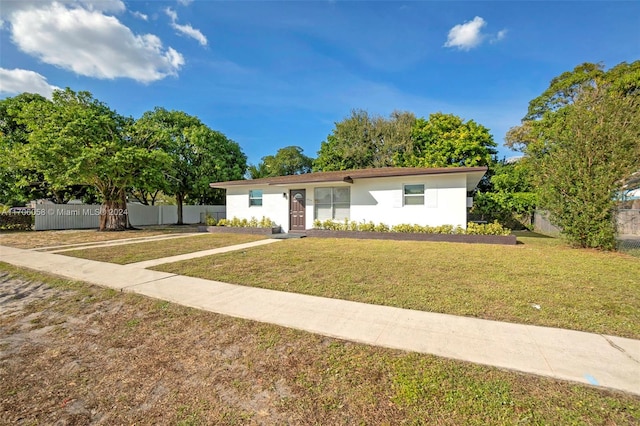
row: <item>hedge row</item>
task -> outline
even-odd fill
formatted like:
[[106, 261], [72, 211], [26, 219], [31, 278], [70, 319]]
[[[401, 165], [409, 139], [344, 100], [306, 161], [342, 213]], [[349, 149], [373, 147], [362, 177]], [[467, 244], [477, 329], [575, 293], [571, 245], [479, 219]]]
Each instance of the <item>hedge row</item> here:
[[330, 220], [323, 221], [315, 220], [313, 229], [339, 231], [383, 232], [406, 233], [441, 234], [446, 235], [492, 235], [503, 236], [510, 235], [511, 231], [496, 222], [488, 224], [478, 224], [469, 222], [466, 230], [459, 226], [455, 227], [451, 225], [431, 226], [424, 226], [413, 224], [403, 224], [391, 226], [384, 224], [376, 224], [372, 222], [358, 222], [345, 220], [344, 222], [338, 222]]
[[31, 230], [34, 223], [34, 216], [30, 215], [7, 213], [0, 213], [0, 230]]
[[240, 219], [236, 217], [229, 219], [221, 219], [217, 221], [212, 217], [207, 217], [206, 222], [207, 226], [222, 226], [240, 228], [272, 228], [276, 226], [275, 222], [270, 219], [266, 217], [263, 217], [259, 220], [253, 217], [249, 220], [245, 219]]

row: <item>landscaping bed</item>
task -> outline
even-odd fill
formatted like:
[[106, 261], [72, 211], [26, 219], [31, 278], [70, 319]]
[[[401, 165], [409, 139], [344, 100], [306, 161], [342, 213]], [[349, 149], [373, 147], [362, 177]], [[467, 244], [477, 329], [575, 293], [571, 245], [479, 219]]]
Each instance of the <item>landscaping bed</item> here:
[[239, 227], [217, 226], [198, 226], [198, 232], [223, 233], [240, 234], [263, 235], [268, 235], [277, 234], [281, 233], [281, 227], [260, 228], [256, 227]]
[[390, 232], [344, 231], [312, 229], [304, 231], [307, 237], [331, 238], [377, 239], [375, 240], [397, 240], [420, 241], [445, 242], [468, 243], [492, 244], [517, 245], [517, 239], [515, 235], [476, 235], [442, 234], [412, 233]]

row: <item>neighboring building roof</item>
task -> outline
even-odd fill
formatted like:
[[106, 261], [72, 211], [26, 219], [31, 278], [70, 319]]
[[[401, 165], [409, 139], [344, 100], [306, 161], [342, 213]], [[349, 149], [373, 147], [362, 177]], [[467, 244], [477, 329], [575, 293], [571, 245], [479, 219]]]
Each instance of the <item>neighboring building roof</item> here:
[[473, 174], [477, 179], [468, 180], [467, 184], [469, 190], [473, 190], [482, 177], [488, 169], [487, 167], [460, 167], [438, 168], [415, 168], [388, 167], [384, 168], [378, 168], [311, 173], [246, 180], [241, 180], [211, 183], [210, 186], [214, 188], [224, 188], [240, 186], [275, 185], [275, 186], [314, 183], [344, 182], [351, 183], [358, 179], [411, 176], [446, 174], [458, 174], [462, 173]]

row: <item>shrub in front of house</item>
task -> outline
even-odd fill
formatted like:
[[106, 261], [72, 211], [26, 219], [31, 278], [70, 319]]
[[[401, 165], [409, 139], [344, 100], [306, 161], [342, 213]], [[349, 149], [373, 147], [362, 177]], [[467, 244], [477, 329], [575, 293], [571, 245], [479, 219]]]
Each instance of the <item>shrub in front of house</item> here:
[[319, 221], [321, 220], [314, 220], [314, 229], [323, 230], [342, 231], [381, 232], [406, 233], [440, 234], [449, 235], [494, 235], [503, 236], [510, 235], [511, 231], [498, 223], [497, 221], [489, 224], [479, 224], [471, 222], [467, 225], [467, 230], [459, 226], [455, 227], [451, 225], [429, 226], [425, 226], [414, 224], [401, 224], [390, 227], [385, 224], [376, 224], [372, 222], [358, 222], [346, 220], [342, 222], [338, 222], [331, 220]]
[[[207, 214], [205, 220], [205, 224], [208, 226], [215, 226], [219, 223], [218, 222], [215, 217], [214, 217], [209, 214]], [[222, 220], [224, 220], [223, 218]]]
[[275, 222], [268, 218], [263, 216], [262, 219], [259, 220], [253, 217], [249, 220], [245, 219], [241, 219], [234, 217], [231, 219], [221, 219], [214, 225], [209, 226], [221, 226], [241, 228], [273, 228], [277, 226]]

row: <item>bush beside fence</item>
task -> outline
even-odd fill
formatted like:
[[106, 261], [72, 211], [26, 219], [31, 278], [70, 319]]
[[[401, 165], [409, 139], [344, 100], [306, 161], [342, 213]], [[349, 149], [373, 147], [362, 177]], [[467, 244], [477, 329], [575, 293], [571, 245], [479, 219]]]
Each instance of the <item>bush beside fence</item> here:
[[31, 230], [33, 226], [34, 222], [34, 216], [30, 214], [1, 213], [0, 214], [0, 230]]

